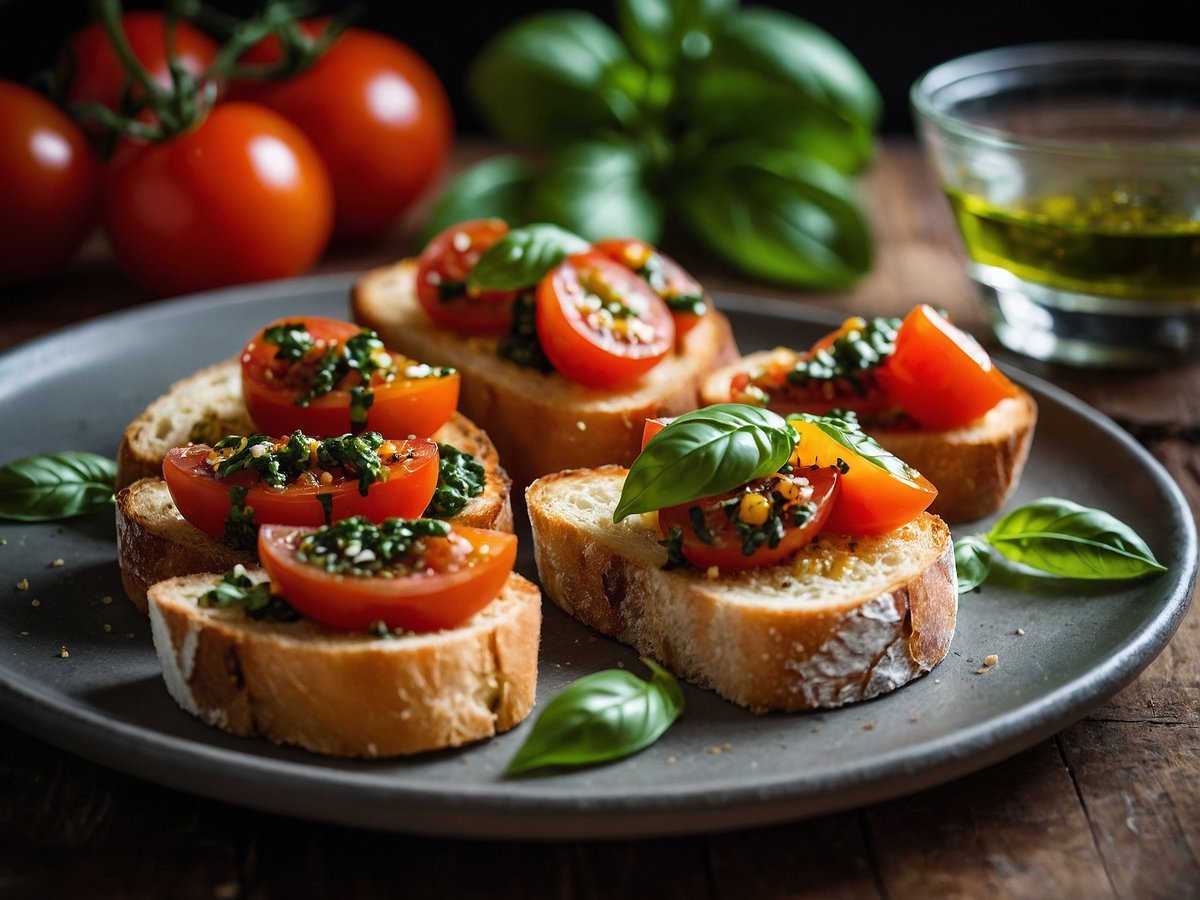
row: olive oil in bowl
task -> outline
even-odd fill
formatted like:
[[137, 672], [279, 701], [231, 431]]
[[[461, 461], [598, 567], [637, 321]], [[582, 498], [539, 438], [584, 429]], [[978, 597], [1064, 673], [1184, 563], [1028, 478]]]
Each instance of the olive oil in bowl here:
[[1156, 188], [1117, 183], [1104, 186], [1088, 185], [1069, 193], [1053, 193], [998, 207], [980, 197], [953, 188], [947, 191], [971, 259], [978, 265], [1003, 269], [1022, 280], [1077, 294], [1140, 301], [1200, 301], [1200, 217], [1167, 206]]

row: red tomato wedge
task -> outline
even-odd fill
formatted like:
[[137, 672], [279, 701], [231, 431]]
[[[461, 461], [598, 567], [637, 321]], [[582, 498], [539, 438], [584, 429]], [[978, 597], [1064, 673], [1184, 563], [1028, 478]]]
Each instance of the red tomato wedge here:
[[554, 368], [571, 381], [593, 388], [611, 388], [633, 381], [662, 360], [674, 344], [675, 327], [666, 304], [637, 274], [599, 252], [590, 252], [571, 256], [550, 272], [538, 283], [536, 321], [539, 342]]
[[698, 323], [708, 307], [702, 286], [677, 262], [645, 242], [634, 238], [610, 238], [596, 242], [593, 246], [595, 250], [619, 262], [642, 277], [668, 305], [674, 319], [677, 339], [680, 339]]
[[302, 616], [333, 628], [362, 630], [381, 620], [389, 627], [427, 632], [461, 625], [498, 596], [516, 560], [517, 540], [513, 534], [456, 526], [449, 537], [424, 538], [406, 561], [413, 573], [388, 577], [335, 573], [296, 558], [296, 549], [304, 535], [316, 529], [267, 524], [259, 530], [259, 557], [275, 588]]
[[433, 238], [418, 258], [416, 281], [418, 301], [435, 324], [462, 334], [479, 334], [502, 335], [509, 330], [512, 320], [512, 309], [517, 293], [513, 291], [478, 291], [467, 287], [466, 280], [484, 252], [510, 230], [503, 219], [469, 220], [452, 226]]
[[215, 477], [206, 461], [213, 449], [206, 445], [192, 445], [171, 449], [164, 460], [163, 473], [171, 497], [183, 518], [203, 532], [223, 537], [231, 506], [230, 488], [247, 488], [244, 506], [253, 509], [256, 524], [323, 525], [326, 509], [318, 495], [332, 497], [330, 512], [333, 521], [359, 514], [375, 522], [394, 516], [409, 517], [421, 515], [431, 499], [438, 480], [439, 458], [436, 444], [429, 440], [384, 442], [385, 451], [390, 443], [395, 450], [384, 456], [387, 477], [371, 484], [365, 497], [360, 492], [358, 479], [338, 469], [328, 484], [304, 476], [283, 488], [274, 488], [264, 483], [257, 472], [241, 471], [221, 480]]
[[825, 523], [825, 530], [839, 534], [876, 535], [887, 533], [913, 520], [932, 503], [938, 490], [925, 478], [911, 469], [901, 473], [899, 464], [890, 469], [876, 464], [835, 440], [814, 424], [793, 419], [789, 421], [801, 436], [792, 460], [794, 465], [836, 465], [840, 459], [848, 467], [841, 479], [841, 487], [837, 501]]
[[[825, 528], [828, 518], [837, 509], [840, 475], [836, 468], [826, 466], [816, 469], [804, 468], [787, 475], [771, 475], [731, 492], [663, 509], [659, 513], [659, 527], [664, 536], [670, 536], [672, 528], [678, 528], [682, 536], [680, 551], [688, 562], [700, 569], [714, 567], [736, 570], [772, 565], [796, 553]], [[747, 539], [738, 529], [739, 524], [762, 529], [762, 539], [752, 539], [752, 553], [746, 554]], [[778, 531], [769, 539], [771, 516], [778, 520]]]
[[977, 419], [1002, 400], [1016, 395], [1016, 388], [994, 365], [986, 352], [972, 337], [951, 324], [927, 304], [913, 309], [905, 318], [896, 336], [894, 352], [875, 373], [878, 382], [906, 413], [926, 428], [944, 430], [959, 427]]
[[[455, 413], [461, 384], [458, 373], [407, 378], [405, 372], [425, 371], [405, 357], [384, 351], [384, 358], [392, 363], [373, 373], [367, 382], [374, 396], [367, 410], [365, 428], [353, 428], [350, 389], [363, 383], [358, 371], [348, 372], [334, 390], [310, 400], [307, 405], [298, 405], [297, 400], [311, 386], [315, 363], [332, 345], [343, 344], [363, 331], [358, 325], [329, 318], [308, 316], [278, 320], [260, 331], [246, 345], [241, 355], [244, 399], [252, 420], [260, 431], [271, 434], [284, 434], [299, 429], [312, 436], [337, 436], [356, 430], [376, 431], [387, 437], [429, 437]], [[264, 339], [271, 327], [302, 323], [316, 343], [299, 363], [276, 358], [281, 347]]]
[[644, 449], [647, 442], [670, 423], [676, 417], [658, 417], [654, 418], [646, 418], [644, 426], [641, 447]]

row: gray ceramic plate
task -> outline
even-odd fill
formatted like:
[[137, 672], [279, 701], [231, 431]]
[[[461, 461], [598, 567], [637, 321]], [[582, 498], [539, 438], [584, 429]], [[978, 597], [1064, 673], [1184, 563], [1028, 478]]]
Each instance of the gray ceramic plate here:
[[[255, 808], [362, 826], [428, 834], [517, 838], [620, 837], [719, 830], [756, 825], [861, 805], [943, 782], [1011, 755], [1083, 716], [1131, 680], [1163, 648], [1185, 611], [1197, 573], [1195, 527], [1179, 490], [1154, 460], [1100, 414], [1050, 386], [1022, 377], [1040, 403], [1041, 419], [1029, 466], [1014, 504], [1052, 493], [1104, 508], [1136, 527], [1170, 570], [1166, 575], [1125, 585], [1010, 579], [964, 597], [952, 654], [929, 676], [879, 700], [819, 715], [752, 715], [702, 690], [687, 688], [687, 712], [659, 743], [631, 759], [572, 773], [510, 781], [500, 774], [530, 725], [481, 745], [402, 761], [337, 761], [257, 740], [230, 737], [178, 710], [162, 686], [147, 623], [122, 596], [115, 557], [113, 524], [105, 515], [51, 525], [0, 524], [0, 688], [0, 715], [31, 733], [95, 761], [173, 787]], [[245, 337], [273, 317], [317, 312], [345, 316], [348, 279], [340, 276], [230, 290], [104, 317], [26, 345], [0, 358], [0, 421], [5, 422], [3, 458], [68, 448], [113, 455], [124, 425], [173, 380], [238, 351]], [[542, 703], [579, 675], [616, 665], [640, 669], [635, 654], [550, 609], [543, 630], [539, 686]], [[744, 351], [786, 343], [803, 345], [830, 325], [829, 314], [750, 298], [722, 297]], [[1000, 661], [986, 676], [974, 673], [989, 653]]]

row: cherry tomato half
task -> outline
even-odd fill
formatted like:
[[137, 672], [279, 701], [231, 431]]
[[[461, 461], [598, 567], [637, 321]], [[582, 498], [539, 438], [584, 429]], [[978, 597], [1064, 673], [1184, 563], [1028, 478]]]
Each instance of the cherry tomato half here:
[[[67, 103], [95, 102], [113, 110], [119, 110], [129, 75], [115, 52], [102, 24], [93, 22], [71, 36], [64, 47], [60, 69], [69, 75], [66, 96]], [[165, 13], [150, 11], [137, 11], [122, 14], [120, 22], [130, 49], [154, 82], [165, 88], [172, 87], [172, 77], [168, 62], [168, 48]], [[183, 21], [176, 21], [173, 41], [175, 59], [184, 71], [195, 77], [200, 76], [214, 60], [220, 47], [212, 38]], [[141, 89], [135, 84], [130, 87], [131, 96], [137, 98]]]
[[674, 319], [677, 339], [682, 339], [700, 320], [707, 311], [708, 305], [702, 286], [677, 262], [645, 242], [634, 238], [611, 238], [597, 241], [593, 246], [595, 250], [619, 262], [642, 277], [667, 304]]
[[[336, 199], [336, 234], [344, 239], [384, 235], [404, 210], [433, 182], [448, 156], [453, 133], [452, 111], [443, 87], [430, 66], [413, 49], [386, 35], [349, 27], [311, 67], [291, 78], [258, 84], [248, 90], [250, 98], [283, 114], [309, 137], [329, 168]], [[243, 62], [268, 63], [279, 59], [278, 39], [263, 42], [244, 56]], [[312, 38], [321, 35], [329, 20], [314, 19], [299, 24]]]
[[994, 365], [986, 352], [971, 336], [955, 327], [928, 305], [921, 305], [913, 309], [905, 318], [896, 336], [895, 351], [875, 373], [879, 383], [906, 413], [926, 428], [941, 430], [956, 428], [977, 419], [1002, 400], [1016, 395], [1016, 388]]
[[64, 265], [78, 248], [95, 223], [98, 165], [80, 129], [49, 100], [22, 85], [0, 80], [0, 284], [14, 283], [50, 274]]
[[468, 290], [466, 281], [482, 254], [509, 231], [508, 225], [500, 218], [466, 221], [447, 228], [432, 239], [418, 258], [416, 280], [418, 301], [436, 325], [467, 335], [482, 334], [502, 335], [509, 330], [512, 320], [512, 306], [517, 295], [514, 291], [488, 292]]
[[789, 420], [801, 437], [792, 459], [794, 465], [835, 466], [840, 459], [848, 467], [842, 477], [839, 496], [825, 524], [825, 529], [834, 533], [857, 535], [875, 535], [887, 533], [914, 519], [932, 503], [938, 490], [919, 473], [890, 470], [872, 462], [827, 435], [816, 424], [795, 420]]
[[227, 103], [216, 106], [198, 127], [169, 141], [132, 148], [111, 166], [103, 197], [104, 224], [121, 268], [136, 282], [155, 295], [170, 295], [238, 283], [290, 276], [306, 271], [320, 256], [328, 242], [332, 221], [332, 194], [324, 165], [304, 135], [271, 110], [245, 103]]
[[676, 417], [656, 417], [646, 419], [644, 425], [641, 446], [644, 449], [648, 441], [669, 424]]
[[325, 522], [325, 509], [317, 495], [332, 495], [331, 518], [335, 520], [359, 514], [377, 522], [389, 517], [418, 517], [427, 507], [438, 482], [439, 458], [436, 444], [429, 440], [420, 440], [384, 442], [387, 477], [370, 485], [366, 496], [361, 495], [358, 480], [338, 471], [328, 485], [304, 476], [280, 490], [264, 484], [257, 472], [243, 471], [218, 480], [206, 462], [212, 448], [202, 443], [171, 449], [164, 460], [163, 475], [175, 506], [187, 521], [208, 535], [223, 536], [231, 506], [230, 487], [248, 487], [244, 505], [254, 510], [255, 522], [318, 526]]
[[[682, 535], [681, 553], [693, 565], [704, 570], [711, 566], [737, 570], [774, 564], [796, 553], [823, 530], [832, 511], [836, 509], [840, 475], [836, 468], [826, 466], [818, 469], [803, 468], [790, 474], [778, 474], [759, 479], [736, 491], [663, 509], [659, 513], [659, 530], [668, 537], [672, 528], [679, 528]], [[761, 531], [751, 553], [746, 555], [746, 531]], [[702, 524], [698, 529], [696, 516], [702, 516]], [[765, 537], [773, 533], [774, 546]], [[772, 532], [772, 521], [779, 530]]]
[[[363, 332], [356, 324], [324, 317], [307, 316], [281, 319], [263, 329], [246, 344], [241, 355], [243, 394], [248, 412], [257, 429], [267, 434], [283, 434], [299, 429], [309, 435], [338, 436], [351, 431], [351, 399], [349, 388], [362, 382], [358, 372], [350, 373], [335, 389], [312, 400], [307, 406], [298, 406], [295, 400], [311, 386], [315, 362], [329, 349]], [[404, 377], [409, 365], [420, 366], [399, 355], [383, 351], [395, 368], [374, 372], [369, 382], [374, 395], [367, 412], [365, 429], [393, 438], [412, 436], [429, 437], [450, 419], [457, 407], [460, 385], [460, 374]], [[266, 331], [276, 325], [301, 322], [314, 340], [313, 348], [302, 361], [291, 363], [275, 358], [280, 348], [264, 339]]]
[[516, 559], [517, 541], [513, 534], [459, 526], [454, 528], [449, 538], [425, 538], [421, 558], [413, 560], [415, 568], [425, 568], [424, 573], [392, 578], [333, 574], [296, 558], [295, 551], [303, 534], [313, 529], [266, 525], [259, 532], [259, 559], [281, 595], [305, 617], [337, 629], [365, 629], [381, 619], [390, 628], [429, 631], [460, 626], [499, 595]]
[[552, 366], [570, 380], [593, 388], [611, 388], [634, 380], [663, 359], [674, 344], [675, 332], [672, 316], [663, 300], [633, 271], [600, 253], [593, 251], [570, 257], [545, 276], [538, 286], [536, 316], [538, 339]]

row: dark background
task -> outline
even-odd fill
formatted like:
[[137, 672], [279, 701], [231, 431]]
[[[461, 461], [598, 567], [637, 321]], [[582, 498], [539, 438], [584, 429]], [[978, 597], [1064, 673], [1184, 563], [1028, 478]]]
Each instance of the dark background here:
[[[909, 85], [928, 67], [962, 53], [1016, 43], [1076, 39], [1162, 40], [1200, 45], [1200, 34], [1182, 13], [1188, 4], [1163, 1], [1018, 3], [995, 0], [872, 3], [829, 0], [818, 3], [776, 2], [765, 3], [807, 18], [840, 39], [863, 64], [881, 90], [885, 103], [884, 131], [895, 133], [912, 130], [906, 98]], [[533, 12], [567, 6], [589, 10], [612, 23], [612, 0], [479, 2], [419, 2], [366, 0], [361, 25], [390, 33], [419, 51], [435, 68], [450, 94], [461, 133], [474, 133], [482, 129], [463, 86], [465, 67], [490, 36], [511, 21]], [[0, 77], [22, 79], [51, 61], [64, 35], [88, 20], [84, 3], [53, 0], [0, 0]], [[257, 4], [220, 0], [212, 5], [228, 10], [254, 9]], [[321, 9], [335, 11], [346, 5], [340, 2], [318, 2]], [[128, 8], [160, 5], [130, 2]]]

